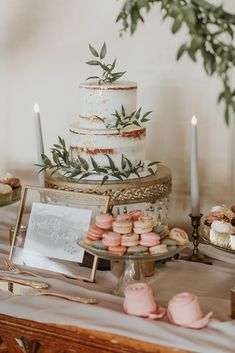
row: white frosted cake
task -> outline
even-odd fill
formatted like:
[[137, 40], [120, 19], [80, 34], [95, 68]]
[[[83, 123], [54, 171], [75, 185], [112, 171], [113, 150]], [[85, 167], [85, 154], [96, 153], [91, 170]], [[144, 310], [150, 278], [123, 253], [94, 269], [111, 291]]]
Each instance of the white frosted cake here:
[[80, 110], [78, 122], [70, 127], [70, 147], [71, 155], [74, 160], [79, 156], [86, 160], [91, 168], [91, 157], [100, 167], [104, 167], [108, 165], [107, 155], [111, 158], [117, 168], [122, 168], [122, 154], [133, 164], [146, 161], [146, 150], [145, 146], [146, 136], [146, 129], [143, 125], [139, 126], [132, 124], [128, 126], [119, 125], [116, 129], [117, 116], [113, 116], [115, 112], [122, 115], [122, 107], [124, 108], [126, 117], [137, 111], [137, 85], [135, 82], [123, 81], [117, 81], [110, 84], [100, 84], [93, 82], [85, 83], [80, 85]]

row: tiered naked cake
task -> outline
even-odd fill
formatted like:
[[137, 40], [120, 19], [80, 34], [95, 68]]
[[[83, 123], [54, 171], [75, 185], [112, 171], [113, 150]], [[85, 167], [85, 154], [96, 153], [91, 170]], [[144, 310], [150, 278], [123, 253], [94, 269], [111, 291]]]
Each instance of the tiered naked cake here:
[[143, 113], [141, 107], [137, 108], [137, 83], [128, 81], [118, 81], [125, 72], [113, 72], [116, 64], [116, 58], [111, 65], [103, 62], [106, 54], [106, 47], [105, 42], [99, 52], [91, 46], [89, 46], [91, 52], [95, 59], [86, 63], [95, 67], [100, 67], [103, 71], [101, 77], [96, 76], [90, 77], [91, 81], [87, 81], [80, 85], [79, 92], [80, 99], [79, 108], [79, 116], [77, 122], [70, 127], [69, 132], [70, 136], [68, 150], [63, 139], [59, 137], [59, 143], [54, 145], [52, 149], [52, 161], [44, 154], [42, 170], [57, 171], [61, 174], [46, 175], [46, 185], [53, 188], [72, 190], [79, 192], [85, 192], [109, 195], [112, 204], [136, 203], [141, 202], [153, 202], [168, 195], [171, 191], [171, 173], [168, 168], [158, 165], [158, 161], [150, 162], [146, 160], [146, 124], [149, 120], [150, 111]]
[[93, 176], [98, 174], [124, 178], [135, 177], [140, 173], [143, 175], [148, 175], [153, 174], [152, 164], [150, 165], [146, 163], [146, 150], [145, 146], [146, 138], [146, 129], [143, 123], [148, 120], [146, 117], [150, 112], [146, 113], [141, 118], [141, 110], [137, 110], [137, 84], [134, 82], [122, 81], [99, 85], [97, 82], [84, 83], [80, 85], [80, 112], [78, 122], [70, 127], [70, 148], [72, 159], [76, 164], [81, 158], [85, 160], [88, 166], [88, 170]]

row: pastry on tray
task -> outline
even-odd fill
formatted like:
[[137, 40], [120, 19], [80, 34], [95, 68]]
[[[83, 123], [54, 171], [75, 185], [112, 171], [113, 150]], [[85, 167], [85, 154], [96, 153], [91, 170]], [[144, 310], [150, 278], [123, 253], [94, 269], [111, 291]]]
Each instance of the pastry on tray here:
[[0, 174], [0, 205], [2, 205], [7, 204], [19, 199], [20, 197], [20, 188], [21, 184], [20, 179], [15, 177], [11, 174], [10, 173], [6, 173], [4, 174]]
[[208, 227], [207, 231], [208, 235], [207, 238], [209, 238], [210, 242], [215, 245], [223, 248], [227, 248], [227, 249], [231, 248], [231, 235], [234, 234], [235, 216], [235, 210], [234, 205], [230, 208], [224, 205], [219, 206], [213, 206], [209, 214], [205, 216], [204, 224]]

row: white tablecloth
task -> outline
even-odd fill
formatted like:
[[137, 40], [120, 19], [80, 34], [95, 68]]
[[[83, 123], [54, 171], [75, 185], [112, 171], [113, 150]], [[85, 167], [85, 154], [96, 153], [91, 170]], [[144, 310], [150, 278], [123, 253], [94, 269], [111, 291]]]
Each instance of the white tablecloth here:
[[[154, 290], [159, 305], [167, 305], [168, 300], [177, 293], [184, 291], [189, 291], [198, 295], [204, 312], [214, 311], [214, 315], [207, 328], [197, 330], [182, 328], [169, 324], [166, 318], [160, 321], [147, 320], [140, 318], [126, 315], [122, 310], [123, 298], [112, 295], [112, 291], [117, 282], [117, 278], [110, 272], [104, 272], [98, 271], [96, 283], [84, 283], [64, 278], [62, 275], [43, 271], [42, 279], [50, 284], [51, 290], [73, 295], [98, 298], [98, 305], [86, 305], [49, 297], [34, 297], [33, 295], [15, 296], [7, 292], [0, 292], [0, 313], [45, 323], [55, 323], [76, 326], [118, 334], [154, 343], [201, 353], [235, 353], [235, 321], [230, 319], [230, 288], [235, 285], [235, 267], [233, 263], [227, 263], [219, 261], [214, 261], [214, 266], [175, 260], [159, 266], [156, 276], [149, 278], [150, 283]], [[1, 228], [0, 233], [0, 238], [6, 242], [6, 229]], [[6, 245], [2, 247], [2, 252], [7, 253], [8, 249]], [[209, 247], [203, 247], [209, 251]]]

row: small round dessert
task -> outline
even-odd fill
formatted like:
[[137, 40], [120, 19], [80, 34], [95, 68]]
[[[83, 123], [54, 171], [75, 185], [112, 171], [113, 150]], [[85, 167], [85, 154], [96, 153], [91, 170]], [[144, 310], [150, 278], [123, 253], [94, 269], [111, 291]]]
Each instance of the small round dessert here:
[[134, 230], [133, 228], [134, 233], [141, 234], [151, 232], [153, 229], [153, 225], [151, 221], [145, 220], [139, 219], [141, 220], [134, 221]]
[[10, 173], [6, 173], [5, 175], [1, 176], [0, 177], [0, 183], [2, 183], [8, 185], [12, 188], [16, 188], [22, 185], [21, 184], [21, 183], [19, 178], [17, 178]]
[[124, 220], [118, 220], [114, 221], [112, 225], [114, 233], [115, 232], [117, 232], [121, 234], [127, 234], [131, 233], [133, 225], [132, 223], [133, 222], [128, 219]]
[[146, 247], [141, 245], [138, 245], [134, 246], [128, 247], [127, 252], [127, 254], [132, 255], [136, 255], [149, 254], [148, 247]]
[[[231, 211], [235, 214], [235, 204], [231, 206]], [[235, 216], [235, 215], [234, 215], [234, 216]]]
[[133, 221], [135, 221], [139, 219], [140, 217], [144, 215], [144, 212], [140, 210], [134, 210], [132, 211], [131, 211], [127, 214], [129, 218]]
[[175, 240], [177, 245], [184, 245], [189, 242], [188, 236], [186, 232], [183, 230], [179, 228], [173, 228], [170, 230], [169, 237], [169, 238]]
[[120, 256], [125, 254], [127, 250], [128, 249], [124, 246], [120, 245], [118, 246], [109, 246], [108, 249], [108, 253], [112, 255], [115, 255]]
[[127, 216], [129, 215], [121, 214], [123, 215], [117, 215], [115, 220], [118, 221], [125, 221], [131, 219]]
[[119, 233], [113, 232], [106, 232], [103, 234], [103, 238], [102, 240], [103, 244], [109, 247], [117, 246], [121, 245], [121, 235]]
[[172, 250], [176, 249], [177, 245], [175, 240], [171, 239], [165, 239], [161, 241], [161, 245], [162, 244], [168, 245], [166, 246]]
[[230, 236], [232, 227], [230, 223], [221, 221], [214, 221], [213, 223], [212, 221], [210, 232], [210, 239], [211, 243], [222, 247], [228, 247], [230, 244]]
[[149, 222], [149, 223], [152, 227], [152, 229], [155, 225], [156, 227], [156, 219], [154, 218], [152, 214], [145, 214], [138, 219], [144, 222]]
[[101, 240], [97, 240], [92, 243], [92, 247], [99, 250], [106, 250], [108, 249], [108, 245], [107, 247]]
[[87, 246], [91, 246], [92, 245], [94, 241], [88, 237], [86, 236], [83, 241]]
[[4, 195], [12, 192], [12, 187], [6, 184], [0, 183], [0, 194]]
[[168, 251], [167, 245], [165, 244], [160, 244], [149, 248], [149, 251], [151, 255], [160, 254], [167, 253]]
[[128, 247], [135, 246], [139, 244], [139, 235], [135, 233], [131, 233], [129, 234], [123, 235], [121, 238], [121, 245]]
[[160, 226], [156, 226], [154, 229], [154, 232], [157, 234], [159, 234], [160, 238], [163, 239], [169, 235], [169, 227], [166, 225], [158, 225]]
[[160, 244], [160, 236], [152, 232], [147, 232], [149, 233], [145, 233], [141, 234], [141, 238], [139, 244], [143, 246], [150, 247], [152, 247], [156, 245]]
[[107, 213], [103, 213], [96, 216], [95, 222], [96, 226], [102, 229], [104, 229], [106, 230], [111, 228], [112, 224], [114, 219], [112, 215]]
[[87, 234], [90, 239], [95, 240], [99, 240], [101, 239], [104, 232], [104, 230], [94, 225], [90, 225]]

